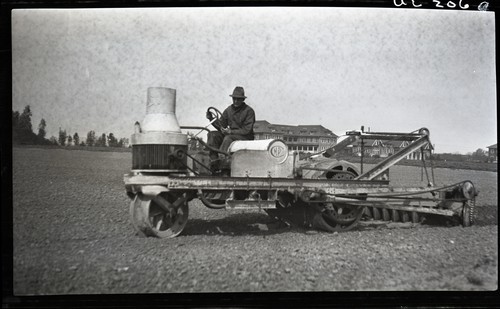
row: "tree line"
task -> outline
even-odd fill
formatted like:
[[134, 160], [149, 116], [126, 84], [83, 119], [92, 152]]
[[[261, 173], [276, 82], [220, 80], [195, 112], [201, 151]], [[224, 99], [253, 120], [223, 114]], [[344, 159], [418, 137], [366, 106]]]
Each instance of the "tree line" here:
[[60, 127], [58, 137], [52, 136], [47, 139], [46, 136], [46, 129], [47, 125], [46, 120], [42, 118], [39, 124], [37, 134], [33, 130], [31, 118], [32, 114], [29, 104], [24, 109], [22, 113], [18, 111], [12, 111], [12, 125], [13, 129], [12, 134], [12, 140], [13, 144], [29, 144], [48, 145], [71, 146], [107, 147], [129, 147], [129, 142], [127, 138], [118, 138], [112, 133], [107, 134], [103, 133], [101, 135], [97, 136], [94, 130], [88, 132], [85, 141], [80, 137], [76, 131], [74, 134], [68, 133]]
[[465, 155], [457, 153], [447, 153], [433, 154], [433, 159], [437, 160], [448, 161], [456, 161], [463, 162], [467, 161], [480, 162], [489, 162], [490, 160], [489, 156], [488, 155], [488, 151], [484, 150], [485, 149], [478, 148], [477, 150], [473, 152], [469, 152]]

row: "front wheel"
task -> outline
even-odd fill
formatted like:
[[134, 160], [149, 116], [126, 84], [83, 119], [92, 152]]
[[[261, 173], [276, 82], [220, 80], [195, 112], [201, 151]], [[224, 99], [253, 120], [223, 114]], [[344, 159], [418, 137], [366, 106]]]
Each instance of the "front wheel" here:
[[187, 222], [189, 212], [187, 200], [185, 196], [176, 196], [165, 192], [155, 196], [151, 196], [140, 193], [135, 196], [130, 205], [130, 215], [133, 226], [141, 235], [148, 236], [152, 236], [162, 238], [172, 238], [180, 234], [183, 230]]

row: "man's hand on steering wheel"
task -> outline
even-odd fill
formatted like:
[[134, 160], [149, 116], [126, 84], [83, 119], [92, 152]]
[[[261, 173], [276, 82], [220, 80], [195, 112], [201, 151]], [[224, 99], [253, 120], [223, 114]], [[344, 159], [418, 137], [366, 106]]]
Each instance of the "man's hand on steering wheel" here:
[[207, 110], [206, 114], [206, 118], [211, 121], [214, 128], [218, 130], [219, 132], [223, 133], [222, 128], [220, 124], [220, 119], [222, 118], [222, 114], [219, 110], [214, 107], [209, 107]]
[[214, 116], [211, 112], [207, 111], [206, 116], [206, 118], [210, 121], [212, 121], [214, 118]]

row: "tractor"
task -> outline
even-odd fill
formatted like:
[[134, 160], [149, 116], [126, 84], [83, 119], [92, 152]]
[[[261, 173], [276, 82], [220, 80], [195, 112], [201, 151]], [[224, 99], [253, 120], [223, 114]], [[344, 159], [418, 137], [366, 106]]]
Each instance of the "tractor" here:
[[[366, 132], [362, 129], [346, 132], [345, 139], [328, 148], [301, 159], [296, 151], [291, 151], [283, 140], [277, 139], [234, 141], [226, 152], [211, 148], [198, 136], [200, 132], [209, 131], [208, 127], [222, 115], [214, 106], [207, 110], [213, 115], [211, 124], [204, 127], [179, 125], [175, 112], [177, 90], [163, 87], [150, 87], [147, 92], [146, 115], [142, 122], [136, 122], [134, 132], [131, 137], [132, 157], [132, 170], [124, 176], [125, 189], [130, 199], [130, 219], [139, 235], [166, 238], [175, 237], [182, 232], [188, 220], [190, 201], [197, 198], [207, 207], [213, 209], [248, 209], [263, 210], [273, 218], [290, 226], [298, 226], [330, 232], [347, 231], [357, 227], [362, 217], [388, 221], [419, 222], [427, 215], [448, 217], [465, 226], [470, 226], [475, 220], [475, 199], [478, 193], [472, 182], [467, 180], [437, 188], [425, 169], [429, 184], [424, 187], [391, 186], [388, 172], [390, 167], [414, 152], [421, 151], [430, 144], [429, 130], [422, 128], [410, 133], [376, 132]], [[408, 146], [385, 158], [363, 173], [355, 164], [332, 158], [343, 149], [357, 142], [376, 139], [407, 141]], [[190, 152], [187, 146], [193, 142], [201, 143], [205, 149], [218, 152], [221, 163], [217, 171], [210, 167], [207, 152]], [[197, 135], [189, 135], [182, 130], [200, 130]]]

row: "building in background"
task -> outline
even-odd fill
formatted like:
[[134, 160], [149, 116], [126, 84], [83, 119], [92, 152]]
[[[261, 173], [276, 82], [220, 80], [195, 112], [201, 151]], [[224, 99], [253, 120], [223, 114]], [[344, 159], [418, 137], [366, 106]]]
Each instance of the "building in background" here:
[[328, 129], [320, 125], [300, 125], [294, 126], [290, 125], [272, 124], [265, 120], [257, 120], [254, 125], [255, 140], [272, 139], [282, 139], [288, 146], [290, 150], [305, 152], [318, 152], [323, 150], [336, 144], [338, 136]]
[[[363, 149], [364, 156], [369, 157], [379, 157], [384, 158], [392, 155], [396, 153], [410, 144], [410, 141], [398, 141], [372, 140], [368, 140], [364, 142]], [[405, 159], [414, 160], [422, 160], [422, 153], [420, 150], [416, 150], [405, 157]], [[359, 142], [354, 145], [352, 149], [352, 153], [356, 156], [361, 156], [362, 147], [361, 146], [361, 142]], [[424, 153], [428, 159], [434, 147], [427, 143], [424, 147]]]
[[493, 144], [495, 145], [488, 146], [488, 161], [496, 163], [498, 159], [497, 146], [497, 144]]

